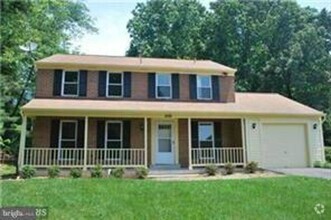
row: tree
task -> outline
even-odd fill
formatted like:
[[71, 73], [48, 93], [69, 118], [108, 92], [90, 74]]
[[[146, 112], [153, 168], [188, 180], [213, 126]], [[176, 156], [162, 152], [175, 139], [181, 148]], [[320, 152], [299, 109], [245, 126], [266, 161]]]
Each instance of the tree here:
[[[325, 9], [318, 11], [312, 8], [302, 8], [294, 1], [271, 1], [219, 0], [211, 3], [209, 11], [203, 10], [199, 13], [192, 13], [191, 10], [203, 7], [197, 1], [186, 1], [181, 6], [181, 10], [185, 11], [186, 19], [182, 20], [179, 26], [175, 26], [178, 20], [174, 14], [178, 9], [178, 3], [174, 0], [151, 0], [144, 4], [138, 4], [133, 13], [133, 17], [128, 24], [128, 29], [132, 39], [128, 55], [136, 56], [140, 54], [147, 56], [163, 57], [198, 58], [208, 59], [237, 68], [236, 79], [236, 86], [238, 91], [264, 92], [276, 92], [327, 113], [331, 113], [331, 13]], [[324, 126], [325, 143], [331, 145], [331, 118], [327, 116], [327, 120]], [[196, 42], [203, 46], [193, 47]], [[166, 27], [163, 32], [158, 30], [162, 27]], [[194, 30], [194, 32], [187, 34], [187, 30]], [[191, 14], [202, 17], [200, 19], [192, 16]], [[171, 7], [168, 11], [163, 8]], [[137, 52], [139, 47], [142, 52]]]
[[129, 21], [127, 26], [132, 40], [127, 54], [130, 56], [137, 56], [139, 55], [151, 57], [190, 58], [198, 57], [200, 52], [204, 50], [204, 33], [202, 30], [207, 18], [207, 13], [204, 7], [196, 0], [153, 0], [146, 3], [138, 3], [133, 12], [134, 17]]
[[[19, 107], [26, 102], [33, 96], [35, 76], [34, 67], [34, 60], [39, 59], [57, 53], [65, 53], [69, 52], [70, 40], [81, 35], [86, 32], [96, 32], [92, 18], [89, 16], [87, 7], [83, 3], [66, 0], [50, 1], [12, 1], [6, 0], [1, 2], [1, 9], [2, 23], [0, 29], [1, 37], [0, 41], [2, 54], [1, 58], [0, 107], [1, 145], [12, 153], [17, 157], [20, 126], [21, 121], [20, 116]], [[24, 45], [28, 42], [34, 42], [38, 44], [37, 50], [32, 53], [26, 54], [20, 49], [20, 45]]]

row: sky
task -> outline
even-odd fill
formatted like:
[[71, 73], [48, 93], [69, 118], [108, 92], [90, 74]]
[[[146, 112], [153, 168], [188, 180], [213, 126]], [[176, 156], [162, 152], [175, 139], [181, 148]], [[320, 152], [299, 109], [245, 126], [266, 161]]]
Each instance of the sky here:
[[[85, 2], [90, 11], [90, 14], [95, 21], [95, 25], [99, 30], [97, 34], [85, 34], [82, 38], [72, 41], [74, 47], [79, 47], [79, 51], [84, 54], [109, 55], [124, 56], [126, 51], [129, 49], [130, 37], [126, 27], [129, 20], [132, 16], [131, 12], [132, 12], [138, 2], [146, 2], [146, 0], [85, 0]], [[308, 6], [316, 8], [320, 11], [323, 7], [331, 11], [331, 0], [296, 0], [303, 8]], [[203, 5], [208, 8], [210, 2], [215, 0], [199, 0]]]

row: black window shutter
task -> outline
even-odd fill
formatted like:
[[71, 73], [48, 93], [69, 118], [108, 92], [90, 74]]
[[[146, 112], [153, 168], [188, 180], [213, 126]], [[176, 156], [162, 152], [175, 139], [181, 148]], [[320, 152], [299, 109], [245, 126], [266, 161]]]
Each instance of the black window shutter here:
[[172, 77], [172, 98], [175, 99], [179, 99], [179, 74], [172, 74], [171, 77], [172, 75], [171, 79]]
[[124, 72], [124, 97], [131, 97], [131, 72]]
[[105, 146], [104, 147], [105, 141], [105, 121], [101, 120], [99, 121], [97, 121], [97, 148], [104, 148]]
[[59, 131], [60, 121], [56, 119], [52, 119], [54, 120], [51, 120], [51, 125], [50, 142], [50, 147], [53, 148], [58, 148], [59, 146]]
[[220, 100], [219, 93], [220, 95], [219, 90], [219, 76], [212, 76], [212, 91], [213, 99], [214, 101], [218, 101]]
[[80, 70], [79, 73], [80, 74], [79, 79], [79, 96], [86, 96], [87, 90], [87, 71], [85, 70]]
[[123, 123], [123, 148], [130, 148], [131, 146], [131, 121], [129, 120], [124, 120]]
[[55, 70], [54, 71], [53, 91], [53, 95], [56, 96], [60, 96], [61, 94], [62, 78], [62, 76], [63, 70], [57, 69]]
[[103, 97], [106, 96], [106, 85], [107, 71], [99, 71], [98, 93], [99, 97]]
[[85, 130], [84, 132], [85, 128], [85, 121], [83, 120], [78, 120], [77, 133], [77, 148], [84, 148], [84, 138]]
[[192, 148], [198, 148], [199, 144], [198, 128], [198, 123], [197, 121], [193, 121], [191, 122], [191, 126], [192, 142]]
[[155, 98], [155, 73], [149, 73], [148, 76], [148, 97], [151, 98]]
[[213, 147], [222, 147], [221, 129], [221, 122], [214, 122], [214, 138], [215, 142], [214, 140], [215, 146]]
[[189, 77], [189, 81], [190, 85], [189, 87], [190, 91], [190, 99], [192, 100], [196, 100], [197, 98], [197, 82], [196, 75], [191, 74]]

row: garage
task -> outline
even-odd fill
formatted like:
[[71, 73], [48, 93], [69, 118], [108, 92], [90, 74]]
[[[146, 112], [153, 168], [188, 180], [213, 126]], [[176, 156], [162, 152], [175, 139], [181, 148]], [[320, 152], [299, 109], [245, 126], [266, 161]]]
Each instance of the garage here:
[[274, 168], [287, 167], [307, 167], [308, 165], [307, 141], [306, 134], [306, 128], [305, 124], [300, 124], [264, 123], [262, 126], [262, 143], [263, 161], [264, 167]]

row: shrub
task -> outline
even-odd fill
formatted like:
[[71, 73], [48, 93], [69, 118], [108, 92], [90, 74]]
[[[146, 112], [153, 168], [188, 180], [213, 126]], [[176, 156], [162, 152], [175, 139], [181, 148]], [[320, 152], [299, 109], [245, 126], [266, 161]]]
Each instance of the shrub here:
[[57, 166], [51, 166], [53, 167], [49, 167], [48, 170], [48, 174], [49, 178], [55, 178], [59, 176], [60, 172], [60, 168]]
[[103, 170], [101, 165], [97, 165], [96, 167], [92, 168], [91, 173], [91, 177], [94, 178], [102, 178], [103, 176]]
[[331, 147], [326, 147], [325, 150], [325, 158], [328, 163], [331, 163]]
[[70, 176], [73, 178], [80, 178], [82, 175], [82, 169], [78, 168], [72, 168], [70, 171]]
[[147, 168], [143, 167], [138, 167], [137, 169], [136, 167], [135, 173], [136, 171], [136, 176], [140, 179], [146, 179], [148, 175], [149, 170]]
[[323, 167], [329, 169], [331, 169], [331, 163], [325, 162], [327, 163], [324, 163]]
[[22, 178], [27, 179], [32, 178], [35, 174], [36, 173], [35, 168], [32, 167], [32, 166], [26, 165], [28, 166], [25, 166], [22, 168], [21, 175]]
[[247, 173], [255, 173], [257, 171], [258, 167], [258, 163], [254, 161], [249, 162], [246, 166], [245, 169]]
[[216, 165], [212, 164], [208, 165], [205, 167], [205, 169], [206, 173], [210, 176], [214, 176], [216, 175], [218, 171], [218, 167]]
[[224, 165], [225, 173], [225, 174], [230, 175], [228, 174], [233, 174], [235, 167], [232, 163], [227, 163]]
[[111, 173], [113, 177], [120, 178], [122, 178], [124, 174], [124, 169], [121, 167], [113, 169]]
[[320, 161], [315, 161], [313, 165], [315, 168], [319, 168], [323, 167], [323, 163]]

